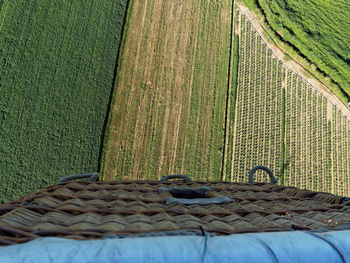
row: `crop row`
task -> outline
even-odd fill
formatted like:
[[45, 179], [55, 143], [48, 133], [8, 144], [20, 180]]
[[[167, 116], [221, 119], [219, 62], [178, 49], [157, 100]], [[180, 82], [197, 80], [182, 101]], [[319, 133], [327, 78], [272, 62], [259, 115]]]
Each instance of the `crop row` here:
[[288, 70], [286, 76], [287, 80], [286, 91], [286, 123], [285, 162], [284, 179], [285, 184], [316, 190], [329, 190], [329, 173], [327, 148], [329, 149], [327, 137], [327, 104], [325, 98], [322, 96], [297, 75]]
[[336, 107], [332, 107], [331, 137], [332, 145], [331, 156], [331, 160], [332, 174], [334, 177], [334, 182], [333, 187], [335, 192], [340, 193], [338, 194], [349, 196], [350, 194], [349, 183], [350, 151], [349, 147], [350, 143], [349, 139], [350, 127], [350, 122]]

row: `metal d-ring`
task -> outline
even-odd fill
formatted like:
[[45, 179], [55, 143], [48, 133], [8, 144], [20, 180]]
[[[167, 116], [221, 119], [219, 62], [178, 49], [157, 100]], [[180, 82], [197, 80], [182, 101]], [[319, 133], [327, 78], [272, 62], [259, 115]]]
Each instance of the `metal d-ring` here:
[[268, 168], [262, 165], [257, 165], [259, 166], [255, 166], [249, 173], [249, 183], [252, 184], [254, 183], [254, 175], [256, 171], [261, 169], [262, 170], [266, 171], [270, 177], [271, 183], [276, 184], [278, 182], [276, 178], [273, 176], [273, 172]]
[[176, 174], [174, 175], [168, 175], [161, 177], [160, 182], [164, 182], [170, 179], [182, 179], [186, 181], [187, 182], [191, 182], [191, 180], [189, 176], [182, 174]]

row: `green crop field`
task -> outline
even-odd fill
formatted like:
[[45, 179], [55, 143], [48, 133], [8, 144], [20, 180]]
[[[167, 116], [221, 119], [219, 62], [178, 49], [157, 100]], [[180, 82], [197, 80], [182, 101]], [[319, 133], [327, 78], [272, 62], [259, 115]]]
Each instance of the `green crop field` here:
[[97, 170], [101, 142], [111, 90], [113, 86], [115, 68], [127, 0], [112, 1], [106, 0], [71, 1], [65, 0], [54, 1], [38, 0], [1, 0], [0, 5], [0, 154], [0, 201], [7, 201], [47, 185], [56, 183], [60, 177], [83, 172], [91, 172]]

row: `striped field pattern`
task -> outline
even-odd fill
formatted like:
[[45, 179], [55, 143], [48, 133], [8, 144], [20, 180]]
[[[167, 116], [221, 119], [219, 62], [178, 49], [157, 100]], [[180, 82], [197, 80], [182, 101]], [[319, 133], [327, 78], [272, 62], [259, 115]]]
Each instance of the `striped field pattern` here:
[[[285, 59], [283, 53], [264, 36], [264, 31], [248, 9], [232, 2], [200, 1], [174, 2], [145, 0], [135, 2], [129, 9], [128, 31], [125, 37], [125, 50], [118, 74], [103, 158], [104, 179], [156, 179], [165, 174], [174, 173], [186, 173], [198, 180], [215, 180], [247, 182], [249, 171], [256, 165], [264, 165], [272, 169], [281, 184], [344, 195], [349, 195], [350, 113], [339, 100], [316, 80], [307, 76], [299, 65]], [[267, 176], [258, 170], [255, 181], [267, 181]]]

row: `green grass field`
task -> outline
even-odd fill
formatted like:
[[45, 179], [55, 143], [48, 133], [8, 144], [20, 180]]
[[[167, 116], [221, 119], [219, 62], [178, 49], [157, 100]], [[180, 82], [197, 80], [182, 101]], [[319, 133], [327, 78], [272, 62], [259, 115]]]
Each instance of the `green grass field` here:
[[88, 1], [2, 0], [0, 4], [0, 172], [0, 201], [8, 201], [47, 185], [56, 183], [60, 177], [83, 172], [97, 171], [101, 141], [111, 90], [113, 86], [115, 66], [122, 30], [127, 1], [123, 0], [112, 1], [106, 0]]

